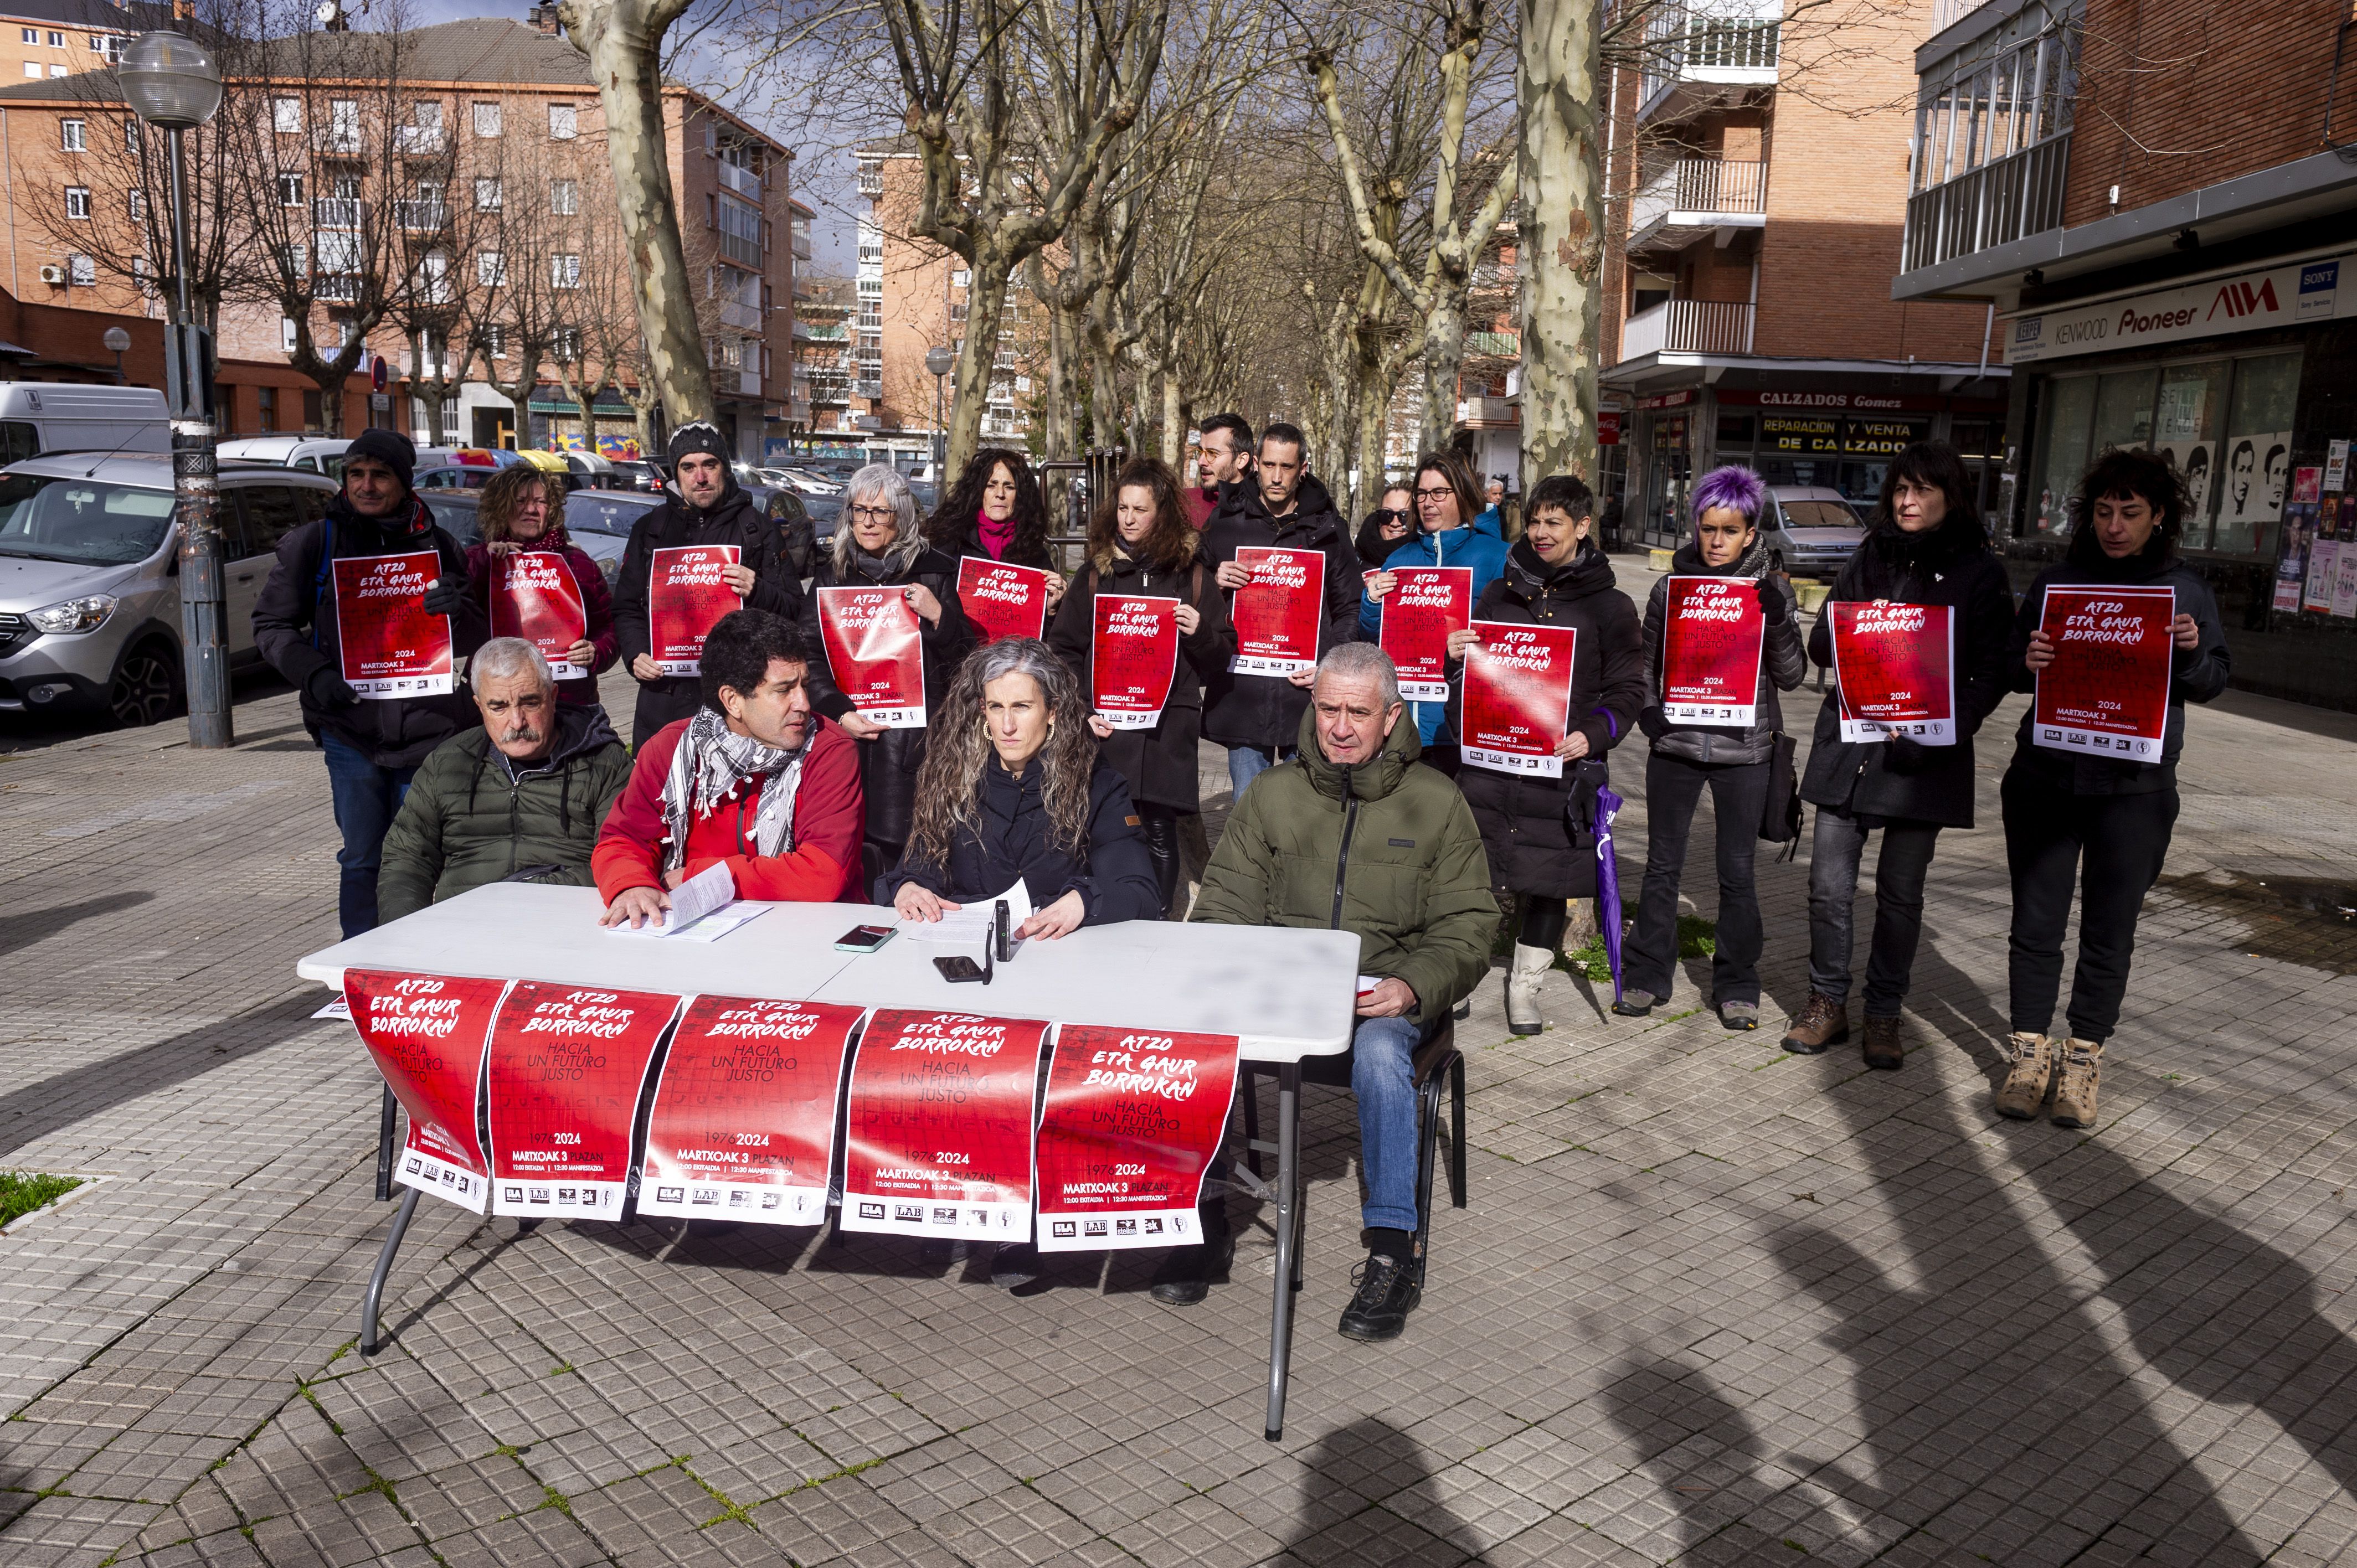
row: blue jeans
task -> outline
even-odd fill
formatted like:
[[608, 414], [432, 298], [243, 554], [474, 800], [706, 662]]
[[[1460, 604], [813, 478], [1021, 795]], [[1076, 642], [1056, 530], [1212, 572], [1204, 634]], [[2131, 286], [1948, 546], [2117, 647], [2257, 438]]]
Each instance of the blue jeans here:
[[1260, 773], [1268, 769], [1276, 762], [1293, 755], [1294, 747], [1280, 748], [1273, 754], [1270, 748], [1248, 746], [1230, 746], [1227, 750], [1228, 763], [1232, 784], [1232, 806], [1240, 802], [1247, 787]]
[[320, 737], [330, 781], [334, 816], [343, 840], [337, 856], [339, 871], [339, 908], [341, 934], [347, 940], [372, 929], [378, 922], [378, 885], [382, 840], [410, 786], [415, 768], [390, 768], [374, 764], [363, 752], [333, 732], [323, 730]]
[[1405, 1017], [1360, 1018], [1353, 1040], [1352, 1085], [1360, 1121], [1362, 1170], [1368, 1197], [1362, 1208], [1362, 1225], [1412, 1231], [1417, 1230], [1416, 1179], [1418, 1166], [1417, 1096], [1414, 1080], [1413, 1054], [1437, 1025], [1421, 1026]]

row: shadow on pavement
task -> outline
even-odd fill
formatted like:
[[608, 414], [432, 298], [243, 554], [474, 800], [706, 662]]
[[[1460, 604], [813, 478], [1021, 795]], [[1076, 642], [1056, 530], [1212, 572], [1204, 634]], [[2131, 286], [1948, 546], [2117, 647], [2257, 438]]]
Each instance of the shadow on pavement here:
[[0, 957], [59, 934], [81, 921], [134, 908], [154, 899], [152, 891], [139, 890], [113, 893], [77, 903], [0, 917]]
[[[1323, 1436], [1305, 1455], [1301, 1515], [1306, 1523], [1287, 1543], [1295, 1560], [1307, 1563], [1479, 1563], [1484, 1560], [1452, 1544], [1464, 1536], [1464, 1524], [1443, 1502], [1433, 1485], [1433, 1466], [1418, 1442], [1380, 1417], [1364, 1416]], [[1379, 1507], [1372, 1528], [1362, 1518], [1367, 1503]]]

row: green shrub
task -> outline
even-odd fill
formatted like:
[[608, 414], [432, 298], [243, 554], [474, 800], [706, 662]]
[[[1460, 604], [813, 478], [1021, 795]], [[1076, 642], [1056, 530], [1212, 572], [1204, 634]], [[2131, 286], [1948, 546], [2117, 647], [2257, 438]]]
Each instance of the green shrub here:
[[0, 1171], [0, 1227], [53, 1202], [81, 1184], [81, 1178], [17, 1171]]

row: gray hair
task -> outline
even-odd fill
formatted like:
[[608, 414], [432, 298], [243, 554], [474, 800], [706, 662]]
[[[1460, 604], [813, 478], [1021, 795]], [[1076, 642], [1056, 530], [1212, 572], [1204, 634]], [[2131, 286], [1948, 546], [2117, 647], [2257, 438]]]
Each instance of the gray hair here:
[[1371, 682], [1376, 686], [1386, 709], [1401, 703], [1396, 669], [1393, 660], [1376, 644], [1365, 642], [1344, 642], [1332, 647], [1320, 658], [1316, 668], [1316, 679], [1321, 681], [1329, 675], [1350, 682]]
[[871, 464], [857, 470], [848, 482], [832, 545], [832, 560], [839, 579], [848, 577], [856, 546], [853, 535], [851, 511], [854, 507], [881, 499], [896, 513], [896, 535], [882, 556], [895, 574], [906, 570], [924, 549], [924, 540], [919, 530], [918, 504], [904, 475], [889, 464]]
[[532, 643], [517, 638], [504, 637], [488, 640], [472, 655], [468, 668], [469, 680], [509, 679], [530, 671], [544, 689], [554, 688], [554, 681], [548, 661]]

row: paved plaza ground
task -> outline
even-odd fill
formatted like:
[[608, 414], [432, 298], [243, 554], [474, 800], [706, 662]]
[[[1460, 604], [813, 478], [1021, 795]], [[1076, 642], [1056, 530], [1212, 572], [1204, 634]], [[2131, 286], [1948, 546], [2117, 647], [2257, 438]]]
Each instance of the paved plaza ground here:
[[[1281, 1444], [1260, 1435], [1272, 1239], [1253, 1208], [1232, 1282], [1193, 1311], [1152, 1303], [1146, 1258], [1062, 1261], [1028, 1294], [992, 1289], [982, 1258], [923, 1268], [916, 1243], [757, 1229], [702, 1240], [663, 1223], [517, 1227], [425, 1203], [396, 1272], [383, 1352], [358, 1355], [356, 1306], [392, 1209], [371, 1199], [379, 1082], [348, 1025], [310, 1019], [326, 994], [295, 977], [296, 957], [334, 940], [334, 840], [323, 766], [283, 694], [242, 703], [235, 752], [191, 753], [181, 727], [59, 738], [0, 758], [0, 1165], [98, 1178], [0, 1240], [0, 1563], [193, 1564], [1232, 1564], [2050, 1563], [2326, 1564], [2357, 1558], [2357, 932], [2283, 897], [2357, 885], [2357, 719], [2235, 694], [2191, 717], [2175, 850], [2146, 912], [2135, 980], [2093, 1135], [1996, 1119], [1986, 1094], [2004, 1024], [2005, 882], [1995, 794], [2019, 701], [1986, 732], [1978, 831], [1943, 837], [1900, 1073], [1865, 1073], [1852, 1047], [1798, 1059], [1773, 1043], [1803, 994], [1805, 864], [1766, 865], [1768, 1028], [1725, 1034], [1691, 986], [1648, 1021], [1609, 1020], [1584, 983], [1550, 978], [1545, 1034], [1509, 1037], [1494, 973], [1469, 1020], [1470, 1208], [1437, 1217], [1427, 1298], [1401, 1342], [1364, 1347], [1334, 1335], [1356, 1248], [1356, 1128], [1346, 1094], [1311, 1090], [1309, 1237], [1290, 1419]], [[1624, 880], [1642, 863], [1642, 800], [1624, 818]]]

